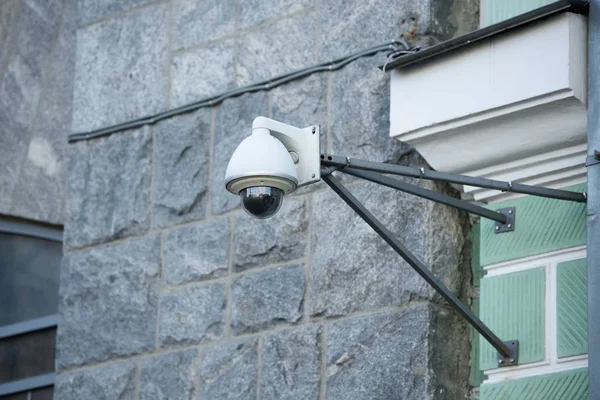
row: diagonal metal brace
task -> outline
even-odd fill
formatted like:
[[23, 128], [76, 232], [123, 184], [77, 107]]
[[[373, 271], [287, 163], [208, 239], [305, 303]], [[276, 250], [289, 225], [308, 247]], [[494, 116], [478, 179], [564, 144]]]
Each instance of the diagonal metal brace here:
[[415, 256], [371, 213], [348, 190], [332, 174], [324, 174], [321, 178], [381, 237], [422, 277], [462, 316], [504, 357], [511, 358], [515, 353], [496, 335], [463, 303]]
[[437, 192], [428, 190], [384, 175], [379, 173], [364, 171], [346, 167], [339, 171], [354, 176], [414, 195], [446, 205], [489, 219], [496, 221], [504, 226], [510, 222], [507, 215], [490, 210]]

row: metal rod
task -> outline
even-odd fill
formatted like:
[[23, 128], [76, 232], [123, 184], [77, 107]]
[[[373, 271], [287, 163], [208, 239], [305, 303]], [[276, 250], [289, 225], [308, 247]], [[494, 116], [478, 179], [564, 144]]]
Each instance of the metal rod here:
[[402, 245], [398, 239], [374, 216], [331, 174], [323, 174], [322, 179], [381, 237], [420, 275], [461, 315], [495, 348], [505, 357], [510, 357], [510, 350], [502, 340], [497, 336], [429, 270], [423, 263], [406, 248]]
[[505, 224], [510, 222], [507, 216], [498, 212], [494, 211], [439, 193], [422, 188], [375, 172], [362, 171], [352, 168], [345, 167], [339, 171], [354, 176], [411, 194], [446, 205]]
[[533, 186], [516, 183], [506, 182], [482, 178], [447, 173], [392, 164], [374, 162], [339, 156], [325, 154], [321, 156], [321, 163], [326, 166], [349, 167], [362, 170], [406, 176], [438, 181], [442, 181], [471, 186], [493, 189], [505, 192], [511, 192], [584, 203], [586, 202], [586, 196], [582, 193]]

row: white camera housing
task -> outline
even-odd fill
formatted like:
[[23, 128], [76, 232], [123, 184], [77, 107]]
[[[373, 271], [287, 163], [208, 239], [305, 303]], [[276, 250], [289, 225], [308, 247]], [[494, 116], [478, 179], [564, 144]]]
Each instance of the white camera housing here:
[[[283, 194], [291, 193], [300, 187], [320, 180], [319, 126], [314, 126], [303, 128], [299, 128], [264, 117], [257, 117], [253, 123], [251, 135], [243, 140], [234, 152], [230, 160], [226, 171], [225, 184], [228, 191], [236, 195], [241, 195], [247, 188], [275, 188], [281, 190]], [[267, 218], [275, 213], [281, 204], [281, 198], [273, 213], [265, 217], [260, 216], [244, 207], [251, 214], [260, 218]]]

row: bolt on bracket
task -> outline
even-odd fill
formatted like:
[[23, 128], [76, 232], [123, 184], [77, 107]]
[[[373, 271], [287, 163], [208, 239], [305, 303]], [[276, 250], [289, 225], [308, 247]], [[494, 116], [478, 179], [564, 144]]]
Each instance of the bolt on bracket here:
[[507, 217], [507, 223], [496, 222], [494, 227], [495, 233], [511, 232], [515, 230], [516, 214], [516, 207], [509, 207], [505, 208], [497, 209], [497, 212], [502, 214]]
[[500, 353], [498, 353], [498, 368], [504, 367], [508, 367], [518, 365], [519, 341], [517, 340], [511, 340], [509, 341], [504, 341], [504, 343], [508, 348], [510, 352], [509, 356], [505, 357]]

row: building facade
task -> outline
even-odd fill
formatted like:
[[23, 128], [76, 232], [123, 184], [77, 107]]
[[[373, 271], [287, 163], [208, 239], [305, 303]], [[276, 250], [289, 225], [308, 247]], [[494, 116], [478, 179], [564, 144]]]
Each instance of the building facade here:
[[[499, 335], [521, 340], [521, 365], [512, 369], [496, 369], [493, 353], [446, 303], [323, 183], [308, 186], [285, 198], [280, 214], [266, 221], [254, 220], [240, 209], [239, 199], [226, 191], [223, 180], [230, 155], [250, 130], [254, 117], [265, 116], [300, 127], [319, 125], [322, 152], [506, 180], [585, 191], [585, 88], [580, 85], [587, 65], [577, 44], [587, 31], [586, 17], [565, 12], [515, 34], [521, 40], [554, 32], [553, 48], [540, 46], [560, 66], [551, 71], [561, 82], [554, 87], [519, 85], [504, 96], [477, 81], [477, 66], [509, 66], [516, 59], [474, 59], [471, 54], [501, 47], [506, 36], [464, 50], [408, 67], [380, 70], [392, 49], [354, 58], [343, 67], [217, 100], [220, 95], [326, 62], [335, 62], [395, 39], [425, 48], [550, 3], [482, 1], [469, 0], [369, 1], [315, 0], [289, 1], [245, 0], [8, 0], [0, 3], [0, 246], [7, 312], [0, 329], [0, 366], [0, 399], [402, 399], [521, 398], [530, 391], [570, 384], [558, 398], [587, 398], [587, 317], [585, 313], [585, 205], [568, 205], [410, 178], [403, 179], [434, 191], [487, 203], [490, 208], [517, 206], [517, 230], [496, 237], [490, 224], [439, 204], [351, 178], [343, 178], [350, 190]], [[549, 145], [546, 125], [540, 128], [541, 145], [517, 152], [528, 120], [544, 121], [560, 107], [561, 134]], [[494, 159], [485, 145], [510, 120], [515, 143]], [[510, 51], [520, 46], [517, 40], [506, 45]], [[476, 138], [483, 126], [489, 138]], [[460, 146], [473, 138], [475, 147]], [[184, 111], [181, 107], [207, 100]]]

